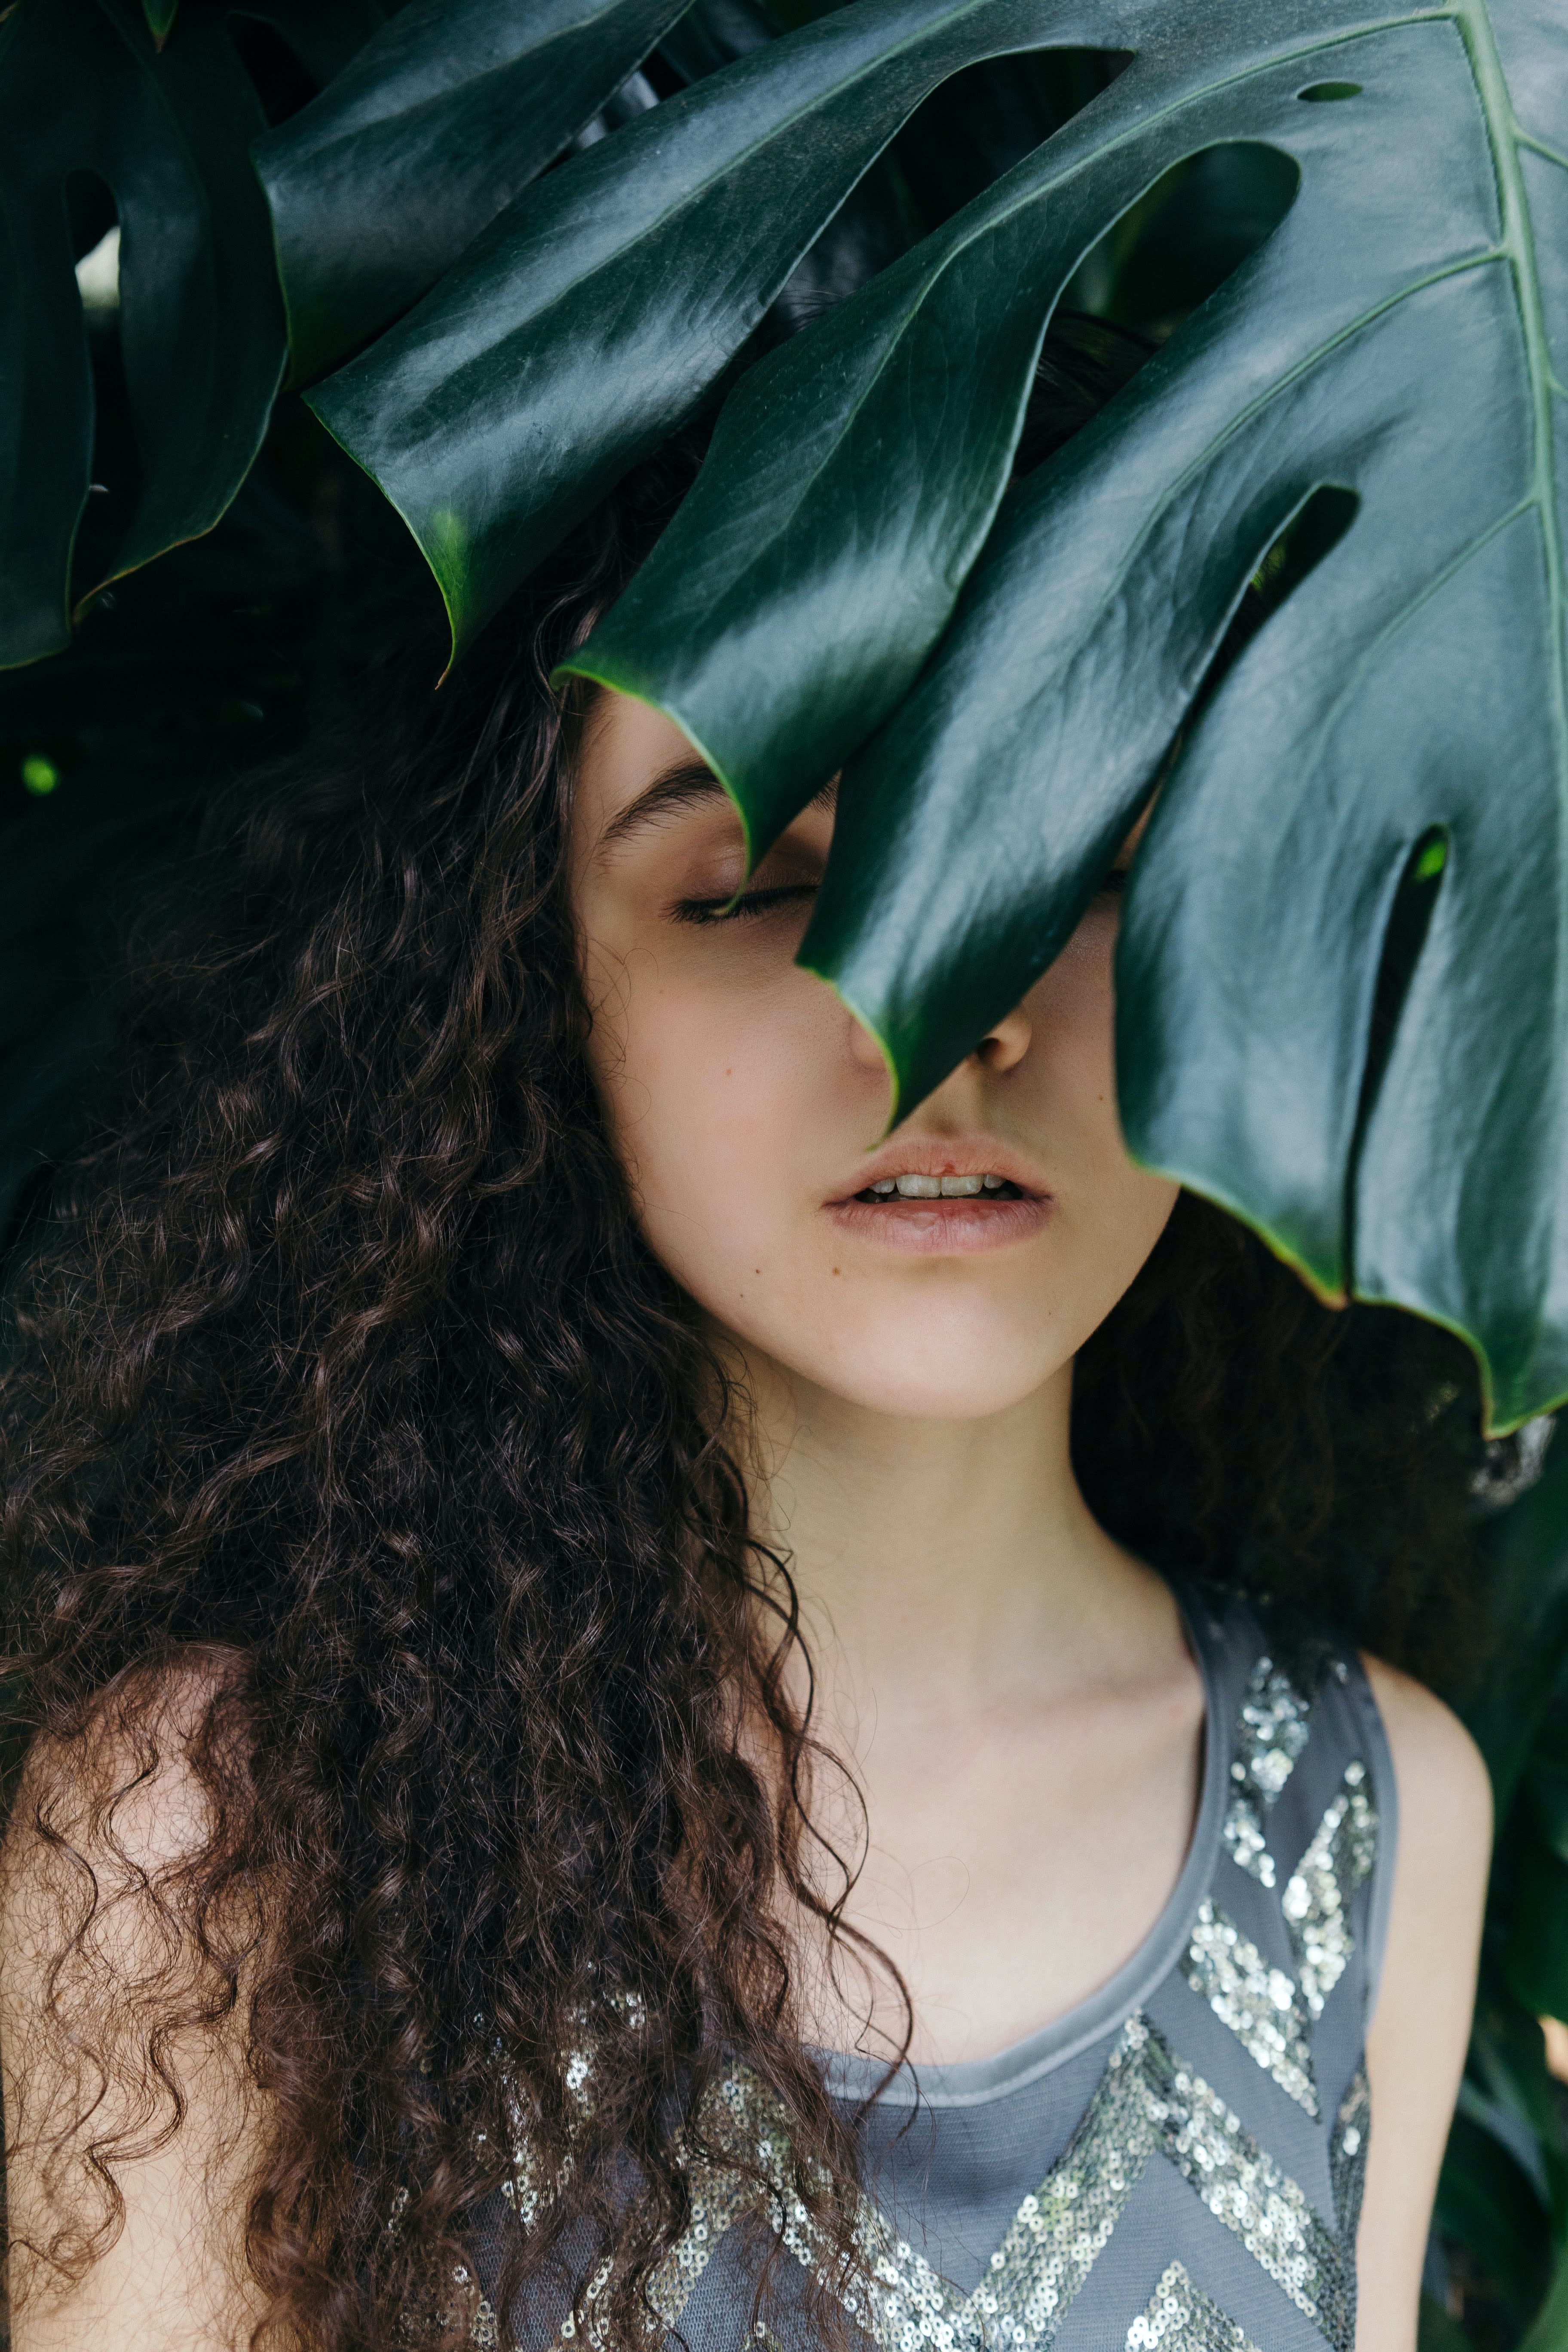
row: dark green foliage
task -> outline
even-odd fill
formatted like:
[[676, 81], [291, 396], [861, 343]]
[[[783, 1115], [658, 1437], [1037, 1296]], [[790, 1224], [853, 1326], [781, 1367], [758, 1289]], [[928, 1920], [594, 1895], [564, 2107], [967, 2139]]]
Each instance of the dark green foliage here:
[[[1251, 50], [1226, 16], [1136, 61], [1087, 112], [819, 327], [755, 371], [731, 399], [694, 499], [578, 666], [668, 708], [730, 782], [762, 847], [826, 776], [847, 762], [836, 858], [804, 953], [880, 1035], [909, 1107], [1055, 956], [1186, 727], [1130, 898], [1120, 978], [1122, 1111], [1133, 1150], [1260, 1223], [1319, 1287], [1414, 1304], [1479, 1341], [1493, 1423], [1507, 1427], [1568, 1387], [1568, 1339], [1547, 1304], [1560, 1253], [1563, 1035], [1553, 1015], [1505, 1021], [1508, 1087], [1496, 1084], [1500, 1016], [1521, 969], [1555, 968], [1556, 893], [1517, 884], [1554, 856], [1564, 775], [1561, 497], [1545, 455], [1551, 337], [1568, 332], [1568, 309], [1531, 244], [1558, 194], [1520, 142], [1491, 32], [1323, 6], [1256, 16]], [[1243, 184], [1222, 234], [1193, 236], [1187, 291], [1281, 224], [1093, 431], [998, 509], [1043, 315], [1101, 221], [1131, 211], [1160, 170], [1199, 146], [1209, 152], [1156, 209], [1119, 299], [1160, 282], [1162, 224], [1202, 205], [1204, 172]], [[1366, 517], [1279, 615], [1193, 728], [1191, 708], [1247, 578], [1308, 497], [1331, 484]], [[1443, 824], [1454, 855], [1375, 1100], [1363, 1120], [1362, 1081], [1384, 936], [1412, 842]], [[1096, 11], [1062, 29], [1135, 38], [1134, 12]], [[1302, 104], [1355, 59], [1353, 99]], [[1530, 26], [1502, 21], [1528, 85]]]
[[586, 10], [577, 1], [413, 0], [372, 39], [319, 103], [259, 142], [256, 161], [272, 210], [295, 373], [307, 381], [353, 352], [410, 306], [610, 98], [679, 10], [681, 0], [614, 0]]
[[[284, 362], [283, 319], [271, 268], [268, 221], [245, 150], [264, 121], [260, 107], [215, 10], [191, 10], [177, 39], [157, 48], [132, 0], [32, 0], [0, 21], [0, 307], [6, 370], [0, 379], [0, 498], [5, 563], [0, 580], [0, 665], [26, 662], [68, 643], [70, 602], [216, 523], [256, 457]], [[121, 230], [120, 343], [142, 469], [141, 493], [119, 545], [99, 577], [72, 576], [71, 550], [89, 492], [93, 426], [92, 384], [65, 199], [68, 177], [87, 172], [107, 184]]]

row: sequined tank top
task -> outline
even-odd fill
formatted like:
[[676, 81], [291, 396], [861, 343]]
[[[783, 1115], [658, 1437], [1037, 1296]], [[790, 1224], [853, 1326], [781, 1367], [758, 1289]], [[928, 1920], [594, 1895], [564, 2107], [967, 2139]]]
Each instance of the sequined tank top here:
[[[828, 2089], [862, 2118], [861, 2279], [845, 2293], [849, 2317], [878, 2352], [1352, 2352], [1355, 2318], [1354, 2240], [1370, 2126], [1363, 2043], [1384, 1940], [1394, 1866], [1395, 1789], [1379, 1712], [1355, 1655], [1327, 1654], [1321, 1673], [1301, 1687], [1275, 1663], [1254, 1615], [1235, 1598], [1207, 1588], [1178, 1592], [1206, 1690], [1206, 1742], [1196, 1830], [1174, 1893], [1146, 1940], [1110, 1982], [1073, 2011], [1000, 2055], [975, 2063], [906, 2068], [872, 2100], [883, 2070], [853, 2056], [825, 2060]], [[764, 2216], [753, 2190], [716, 2167], [695, 2181], [692, 2221], [653, 2280], [655, 2308], [691, 2352], [736, 2352], [750, 2334], [760, 2231], [783, 2232], [764, 2352], [808, 2352], [803, 2287], [821, 2252], [809, 2215], [783, 2192]], [[738, 2069], [714, 2093], [708, 2144], [742, 2146], [783, 2184], [787, 2120], [755, 2081]], [[480, 2336], [498, 2347], [547, 2352], [567, 2333], [537, 2309], [506, 2326], [482, 2303]], [[1027, 1801], [1020, 1806], [1019, 1853], [1027, 1851]]]

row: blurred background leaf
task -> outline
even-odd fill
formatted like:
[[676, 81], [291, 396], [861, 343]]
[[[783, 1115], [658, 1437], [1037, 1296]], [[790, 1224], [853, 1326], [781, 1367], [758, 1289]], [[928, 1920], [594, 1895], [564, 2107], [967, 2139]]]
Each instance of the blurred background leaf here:
[[[270, 224], [246, 151], [265, 116], [216, 8], [195, 5], [160, 49], [133, 0], [26, 0], [0, 19], [0, 499], [5, 561], [0, 578], [0, 667], [28, 661], [68, 643], [70, 607], [102, 584], [213, 527], [258, 454], [283, 364], [282, 315], [272, 269]], [[95, 370], [75, 268], [91, 247], [103, 257], [92, 289], [100, 331], [112, 340], [124, 404], [116, 478], [94, 473]], [[91, 528], [79, 530], [97, 483], [103, 484]]]

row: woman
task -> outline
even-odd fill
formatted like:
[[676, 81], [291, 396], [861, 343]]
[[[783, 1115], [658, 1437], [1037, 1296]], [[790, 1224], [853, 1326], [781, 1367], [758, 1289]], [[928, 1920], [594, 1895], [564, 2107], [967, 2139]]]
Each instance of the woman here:
[[[1410, 2347], [1428, 2211], [1468, 2023], [1489, 1826], [1484, 1771], [1455, 1718], [1416, 1682], [1349, 1645], [1436, 1655], [1463, 1579], [1464, 1502], [1479, 1445], [1457, 1437], [1448, 1344], [1394, 1318], [1331, 1317], [1241, 1231], [1125, 1157], [1114, 1112], [1110, 982], [1119, 870], [1056, 966], [891, 1137], [879, 1049], [794, 956], [834, 826], [827, 787], [747, 882], [731, 804], [666, 720], [621, 698], [557, 695], [549, 677], [652, 542], [694, 462], [678, 446], [630, 481], [433, 698], [417, 661], [389, 664], [335, 754], [238, 795], [216, 820], [177, 925], [132, 958], [121, 1096], [20, 1276], [4, 1412], [11, 1748], [0, 1991], [16, 2352], [190, 2346], [631, 2343], [1073, 2347]], [[1120, 363], [1070, 324], [1054, 331], [1024, 447], [1037, 460], [1113, 387]]]

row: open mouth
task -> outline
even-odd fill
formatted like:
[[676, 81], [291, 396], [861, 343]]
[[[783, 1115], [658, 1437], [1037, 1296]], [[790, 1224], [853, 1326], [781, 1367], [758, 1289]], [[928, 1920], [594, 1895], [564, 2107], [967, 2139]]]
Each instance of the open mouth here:
[[869, 1205], [895, 1205], [906, 1201], [924, 1205], [939, 1200], [963, 1199], [1004, 1202], [1031, 1198], [1013, 1181], [993, 1174], [931, 1176], [913, 1172], [879, 1180], [851, 1196], [857, 1202]]

